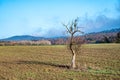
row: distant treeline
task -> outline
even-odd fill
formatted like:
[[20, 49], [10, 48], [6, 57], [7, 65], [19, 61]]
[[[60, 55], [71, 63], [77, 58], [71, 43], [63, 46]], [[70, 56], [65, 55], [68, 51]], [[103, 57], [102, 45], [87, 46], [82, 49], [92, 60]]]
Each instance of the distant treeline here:
[[35, 41], [37, 40], [33, 41], [35, 40], [29, 41], [26, 40], [22, 41], [0, 41], [0, 46], [11, 46], [24, 45], [51, 45], [51, 41], [47, 40], [41, 40]]

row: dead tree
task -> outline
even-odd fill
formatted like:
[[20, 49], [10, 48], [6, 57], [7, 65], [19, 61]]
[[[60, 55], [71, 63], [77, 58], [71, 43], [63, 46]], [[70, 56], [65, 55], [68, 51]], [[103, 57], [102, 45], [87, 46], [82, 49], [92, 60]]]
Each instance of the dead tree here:
[[69, 41], [68, 48], [72, 54], [71, 68], [74, 69], [76, 68], [75, 59], [76, 61], [76, 55], [78, 52], [79, 48], [81, 45], [81, 44], [77, 42], [79, 41], [74, 39], [76, 39], [76, 33], [83, 33], [79, 28], [78, 26], [77, 28], [78, 22], [78, 18], [76, 19], [75, 20], [71, 22], [72, 23], [67, 25], [63, 24], [63, 27], [64, 25], [66, 29], [68, 34], [70, 35]]

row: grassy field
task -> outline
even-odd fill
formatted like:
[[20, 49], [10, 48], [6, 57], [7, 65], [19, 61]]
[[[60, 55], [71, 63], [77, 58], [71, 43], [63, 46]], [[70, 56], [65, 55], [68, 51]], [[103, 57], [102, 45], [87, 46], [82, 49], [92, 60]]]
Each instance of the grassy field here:
[[77, 59], [76, 62], [78, 69], [76, 70], [68, 69], [68, 67], [70, 64], [71, 58], [71, 54], [67, 51], [66, 46], [0, 46], [0, 80], [120, 80], [120, 44], [87, 44], [82, 46], [81, 53], [77, 55]]

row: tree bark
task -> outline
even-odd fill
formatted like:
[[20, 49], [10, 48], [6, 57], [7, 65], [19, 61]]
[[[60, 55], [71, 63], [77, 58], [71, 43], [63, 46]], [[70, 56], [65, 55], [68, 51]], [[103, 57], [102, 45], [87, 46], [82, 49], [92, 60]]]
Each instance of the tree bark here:
[[75, 59], [76, 59], [76, 55], [74, 51], [73, 52], [71, 65], [71, 68], [74, 69], [76, 68]]
[[71, 36], [70, 41], [69, 48], [72, 54], [72, 59], [71, 64], [71, 68], [74, 69], [76, 68], [75, 60], [76, 58], [76, 54], [72, 47], [73, 45], [73, 39], [74, 37], [72, 33]]

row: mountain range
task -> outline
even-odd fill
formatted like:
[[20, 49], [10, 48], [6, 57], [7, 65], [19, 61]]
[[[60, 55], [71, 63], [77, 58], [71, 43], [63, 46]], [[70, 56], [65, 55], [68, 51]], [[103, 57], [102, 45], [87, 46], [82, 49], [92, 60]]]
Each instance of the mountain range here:
[[[2, 39], [0, 39], [0, 41], [16, 41], [29, 40], [46, 40], [57, 39], [61, 39], [59, 38], [64, 39], [68, 38], [64, 36], [60, 37], [44, 38], [46, 37], [39, 37], [27, 35], [22, 35], [20, 36], [13, 36], [8, 38]], [[87, 34], [87, 38], [94, 38], [94, 36], [99, 36], [108, 35], [108, 34], [113, 36], [114, 34], [115, 36], [117, 32], [120, 32], [120, 28], [115, 28], [117, 29], [106, 30], [99, 32], [94, 32], [85, 34], [85, 37]]]
[[28, 40], [41, 40], [46, 38], [42, 37], [39, 37], [27, 35], [22, 35], [20, 36], [13, 36], [8, 38], [2, 39], [0, 40], [3, 41], [15, 41]]

